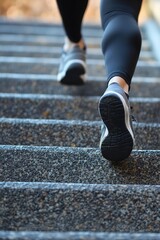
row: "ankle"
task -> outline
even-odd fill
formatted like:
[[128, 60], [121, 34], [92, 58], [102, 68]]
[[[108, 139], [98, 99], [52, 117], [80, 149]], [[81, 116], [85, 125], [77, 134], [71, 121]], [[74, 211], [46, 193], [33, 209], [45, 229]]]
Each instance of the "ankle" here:
[[122, 78], [118, 76], [113, 77], [109, 82], [108, 85], [109, 85], [113, 83], [118, 83], [123, 90], [128, 94], [129, 92], [129, 87], [125, 80]]
[[64, 47], [64, 51], [70, 51], [72, 49], [76, 46], [77, 46], [82, 49], [86, 48], [85, 47], [85, 44], [83, 39], [82, 39], [78, 42], [75, 43], [71, 41], [70, 41], [66, 36], [65, 41], [63, 49]]

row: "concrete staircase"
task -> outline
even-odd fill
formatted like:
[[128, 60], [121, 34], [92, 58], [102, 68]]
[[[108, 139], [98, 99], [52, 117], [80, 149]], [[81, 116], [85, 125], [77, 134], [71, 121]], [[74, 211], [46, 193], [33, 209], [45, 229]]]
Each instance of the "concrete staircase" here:
[[87, 61], [88, 65], [88, 80], [84, 86], [78, 87], [61, 86], [56, 80], [56, 76], [63, 39], [63, 31], [61, 26], [34, 22], [13, 22], [1, 18], [0, 26], [0, 167], [0, 239], [29, 239], [47, 239], [66, 239], [70, 240], [91, 239], [141, 240], [160, 239], [160, 63], [156, 60], [152, 49], [151, 40], [147, 34], [148, 30], [148, 24], [141, 27], [143, 42], [141, 54], [133, 80], [131, 92], [131, 104], [134, 109], [133, 113], [137, 120], [134, 124], [136, 144], [129, 159], [115, 165], [103, 158], [98, 148], [101, 124], [97, 109], [99, 97], [106, 87], [104, 63], [100, 48], [102, 32], [99, 26], [85, 26], [83, 31], [88, 47]]

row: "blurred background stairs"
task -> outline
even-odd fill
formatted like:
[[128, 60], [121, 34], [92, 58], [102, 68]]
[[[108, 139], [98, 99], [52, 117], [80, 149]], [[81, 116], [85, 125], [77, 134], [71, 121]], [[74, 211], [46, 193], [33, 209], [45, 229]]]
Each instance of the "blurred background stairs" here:
[[4, 18], [0, 18], [0, 170], [0, 239], [72, 239], [76, 240], [85, 239], [122, 239], [127, 240], [134, 239], [139, 240], [160, 239], [160, 123], [160, 62], [157, 43], [160, 35], [160, 28], [154, 16], [141, 26], [143, 41], [141, 55], [134, 76], [130, 96], [131, 104], [134, 109], [133, 113], [137, 121], [134, 125], [136, 144], [130, 157], [122, 162], [115, 165], [103, 158], [98, 148], [99, 142], [101, 121], [97, 110], [99, 98], [104, 91], [106, 85], [104, 63], [100, 47], [101, 43], [102, 31], [99, 25], [85, 24], [83, 30], [88, 48], [87, 57], [88, 73], [86, 85], [80, 87], [62, 86], [56, 80], [64, 33], [60, 24], [53, 24], [31, 21], [12, 21]]

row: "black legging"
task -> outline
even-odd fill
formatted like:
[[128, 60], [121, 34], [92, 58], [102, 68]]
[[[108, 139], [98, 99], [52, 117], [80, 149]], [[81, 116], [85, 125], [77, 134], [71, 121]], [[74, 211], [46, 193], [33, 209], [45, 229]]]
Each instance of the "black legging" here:
[[62, 18], [64, 27], [67, 35], [69, 39], [73, 42], [78, 43], [82, 36], [81, 33], [81, 27], [83, 16], [87, 7], [88, 1], [89, 0], [57, 0], [57, 4]]
[[[102, 43], [102, 49], [104, 56], [107, 73], [108, 77], [107, 78], [108, 81], [115, 76], [122, 77], [130, 87], [131, 81], [138, 59], [140, 51], [141, 45], [141, 35], [138, 26], [137, 21], [141, 6], [143, 0], [101, 0], [101, 17], [102, 25], [104, 32]], [[64, 27], [67, 35], [70, 40], [75, 43], [79, 41], [82, 37], [81, 32], [81, 25], [84, 13], [86, 9], [88, 1], [86, 0], [56, 0], [62, 17]]]

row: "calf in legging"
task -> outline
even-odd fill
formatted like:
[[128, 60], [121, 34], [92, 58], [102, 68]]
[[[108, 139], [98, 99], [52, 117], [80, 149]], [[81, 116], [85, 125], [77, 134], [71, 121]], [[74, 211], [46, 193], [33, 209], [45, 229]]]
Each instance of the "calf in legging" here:
[[[138, 18], [142, 3], [142, 0], [101, 0], [100, 8], [102, 27], [104, 32], [102, 40], [102, 51], [104, 55], [104, 62], [107, 74], [106, 80], [107, 82], [107, 88], [99, 101], [99, 111], [102, 121], [100, 144], [101, 152], [104, 158], [113, 161], [118, 161], [126, 159], [130, 154], [133, 148], [134, 142], [134, 136], [130, 114], [129, 93], [131, 82], [139, 56], [141, 45], [141, 36], [138, 24]], [[64, 28], [66, 34], [57, 79], [60, 83], [68, 85], [79, 85], [84, 84], [85, 80], [86, 66], [86, 45], [81, 30], [83, 17], [88, 4], [88, 0], [57, 0], [57, 4], [61, 15]]]

